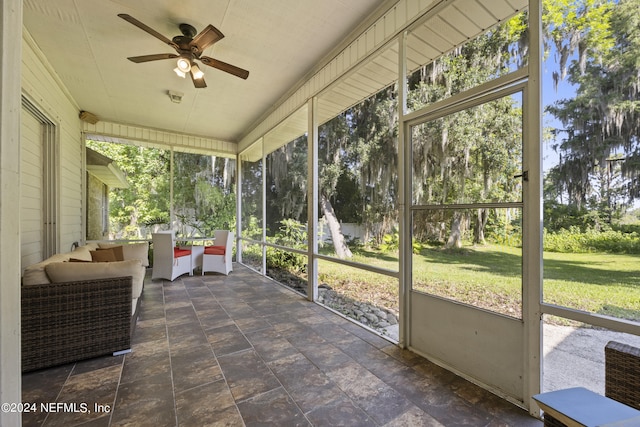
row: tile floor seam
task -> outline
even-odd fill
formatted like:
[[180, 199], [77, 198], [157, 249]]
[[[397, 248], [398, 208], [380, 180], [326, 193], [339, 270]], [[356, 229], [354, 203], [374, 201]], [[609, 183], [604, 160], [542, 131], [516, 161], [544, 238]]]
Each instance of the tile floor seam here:
[[[207, 338], [207, 342], [210, 349], [217, 364], [220, 369], [221, 381], [224, 381], [225, 385], [229, 392], [234, 402], [234, 406], [242, 421], [246, 427], [246, 424], [239, 408], [238, 403], [234, 397], [230, 387], [223, 369], [219, 362], [218, 357], [215, 351], [213, 344]], [[221, 308], [229, 318], [231, 318], [228, 313], [220, 302], [216, 296], [205, 282], [204, 279], [201, 279], [204, 285], [215, 301]], [[204, 326], [197, 311], [194, 305], [194, 310], [198, 319], [198, 323], [205, 337], [207, 337]], [[192, 306], [193, 306], [192, 298], [189, 296]], [[207, 384], [215, 383], [217, 381], [213, 381]]]
[[[354, 406], [362, 411], [370, 420], [374, 422], [376, 426], [383, 426], [374, 419], [366, 410], [353, 399], [349, 393], [332, 380], [324, 369], [319, 366], [310, 359], [295, 345], [288, 338], [284, 337], [284, 339], [296, 349], [311, 365], [316, 367], [335, 387], [341, 391], [344, 395]], [[331, 342], [325, 341], [326, 343], [333, 346], [351, 359], [360, 366], [364, 367], [354, 358], [335, 345]], [[357, 338], [354, 334], [338, 325], [336, 325], [351, 335]], [[313, 409], [302, 414], [306, 415], [313, 411]], [[285, 387], [285, 390], [289, 391]]]
[[[252, 350], [273, 376], [278, 382], [287, 395], [310, 425], [313, 426], [313, 423], [310, 421], [305, 413], [286, 387], [284, 385], [259, 352], [255, 348], [251, 341], [237, 324], [234, 318], [230, 317], [233, 323], [247, 342], [250, 344]], [[249, 400], [265, 393], [267, 393], [277, 389], [277, 387], [275, 388], [264, 392], [245, 400]], [[241, 298], [242, 303], [247, 303], [245, 299]], [[230, 354], [240, 353], [240, 351]], [[222, 307], [225, 312], [229, 315], [223, 307]], [[250, 349], [245, 349], [243, 351], [247, 351]]]
[[128, 355], [132, 353], [132, 352], [129, 353], [124, 355], [123, 359], [122, 360], [121, 365], [120, 376], [119, 374], [117, 385], [112, 404], [112, 409], [109, 414], [109, 420], [107, 424], [107, 426], [111, 426], [113, 419], [113, 415], [116, 409], [117, 398], [118, 396], [118, 392], [120, 389], [122, 378], [124, 371], [124, 366]]
[[176, 394], [172, 360], [171, 351], [171, 343], [169, 337], [169, 325], [167, 321], [167, 310], [166, 305], [164, 280], [163, 278], [161, 286], [162, 292], [163, 309], [165, 321], [165, 329], [167, 345], [168, 349], [169, 365], [169, 369], [171, 381], [175, 422], [175, 427], [179, 426], [179, 422], [177, 404]]
[[[363, 407], [356, 402], [351, 395], [338, 384], [328, 375], [326, 370], [323, 369], [311, 360], [305, 355], [302, 353], [304, 357], [324, 375], [330, 380], [332, 384], [336, 387], [351, 401], [353, 405], [359, 409], [364, 413], [374, 422], [376, 426], [384, 426], [384, 424], [378, 423], [374, 417]], [[370, 373], [375, 376], [374, 374], [365, 367], [355, 358], [338, 347], [333, 344], [335, 343], [329, 343], [356, 363]], [[406, 399], [404, 395], [401, 396]], [[347, 332], [351, 334], [348, 330]]]
[[[55, 398], [55, 402], [59, 402], [59, 400], [61, 396], [65, 386], [71, 378], [72, 375], [76, 367], [76, 363], [74, 363], [72, 368], [69, 371], [60, 389], [56, 395]], [[48, 418], [49, 418], [50, 412], [47, 412], [46, 415], [42, 421], [41, 426], [45, 426], [46, 423]]]

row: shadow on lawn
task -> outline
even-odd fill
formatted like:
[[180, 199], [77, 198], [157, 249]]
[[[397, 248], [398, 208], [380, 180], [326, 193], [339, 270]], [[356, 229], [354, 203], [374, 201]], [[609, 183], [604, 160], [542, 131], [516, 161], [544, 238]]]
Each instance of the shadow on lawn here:
[[640, 311], [622, 307], [610, 304], [604, 304], [598, 312], [598, 314], [614, 317], [620, 319], [625, 319], [632, 320], [637, 322], [640, 321]]
[[[485, 272], [506, 277], [519, 277], [521, 273], [522, 258], [518, 255], [500, 251], [483, 248], [479, 250], [472, 248], [465, 248], [457, 250], [438, 249], [423, 249], [419, 255], [428, 263], [435, 263], [455, 266], [461, 269], [472, 271]], [[592, 262], [575, 260], [554, 260], [544, 259], [544, 280], [560, 280], [584, 284], [603, 285], [608, 286], [615, 282], [617, 286], [636, 288], [640, 286], [640, 269], [634, 272], [616, 270], [614, 261], [610, 263], [610, 268], [600, 268], [594, 267]]]

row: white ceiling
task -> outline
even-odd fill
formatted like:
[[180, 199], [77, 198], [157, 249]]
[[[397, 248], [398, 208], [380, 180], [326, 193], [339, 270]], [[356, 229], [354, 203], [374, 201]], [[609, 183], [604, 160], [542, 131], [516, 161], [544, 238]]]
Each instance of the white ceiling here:
[[[45, 55], [80, 108], [98, 116], [101, 120], [141, 126], [235, 142], [268, 110], [315, 67], [355, 28], [384, 4], [392, 4], [386, 0], [135, 0], [24, 0], [24, 20], [25, 28]], [[176, 63], [171, 59], [138, 64], [128, 61], [126, 57], [160, 53], [176, 53], [171, 47], [118, 17], [119, 12], [129, 14], [170, 39], [179, 34], [178, 23], [189, 23], [199, 32], [208, 24], [212, 24], [224, 34], [224, 38], [205, 50], [203, 54], [251, 71], [248, 79], [244, 80], [218, 70], [202, 66], [208, 88], [196, 89], [189, 78], [182, 79], [172, 71]], [[169, 90], [185, 93], [180, 104], [172, 103], [168, 95]]]

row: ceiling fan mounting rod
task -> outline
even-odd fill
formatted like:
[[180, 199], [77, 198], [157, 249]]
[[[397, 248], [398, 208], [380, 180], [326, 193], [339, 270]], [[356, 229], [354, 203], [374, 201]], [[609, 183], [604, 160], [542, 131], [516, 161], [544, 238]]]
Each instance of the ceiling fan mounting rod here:
[[182, 24], [179, 24], [179, 28], [183, 35], [188, 38], [192, 39], [196, 36], [197, 32], [195, 28], [189, 24], [184, 23], [180, 23]]

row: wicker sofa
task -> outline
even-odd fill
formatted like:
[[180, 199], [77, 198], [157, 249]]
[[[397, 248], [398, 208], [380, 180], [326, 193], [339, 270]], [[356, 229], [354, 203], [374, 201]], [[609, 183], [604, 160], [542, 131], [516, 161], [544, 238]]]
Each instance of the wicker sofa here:
[[130, 350], [131, 335], [137, 318], [138, 307], [148, 263], [148, 243], [122, 246], [123, 260], [112, 262], [92, 262], [92, 252], [97, 253], [101, 249], [108, 249], [115, 245], [90, 243], [67, 253], [57, 254], [41, 262], [26, 268], [22, 276], [21, 302], [22, 371], [25, 372], [118, 352]]
[[[605, 396], [631, 407], [640, 410], [640, 349], [632, 346], [614, 341], [610, 341], [605, 348]], [[566, 425], [549, 414], [544, 413], [544, 427], [566, 427]]]

